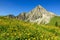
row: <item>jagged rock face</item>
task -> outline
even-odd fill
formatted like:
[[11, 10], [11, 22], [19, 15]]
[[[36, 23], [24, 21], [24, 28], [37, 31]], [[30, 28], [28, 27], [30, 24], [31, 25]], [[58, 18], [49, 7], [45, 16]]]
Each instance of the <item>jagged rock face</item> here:
[[41, 6], [39, 4], [38, 6], [28, 13], [27, 14], [25, 13], [21, 13], [18, 17], [18, 19], [20, 19], [31, 22], [41, 24], [39, 23], [45, 24], [49, 23], [51, 18], [55, 16], [55, 14], [51, 12], [49, 12]]
[[45, 24], [49, 23], [50, 19], [55, 16], [53, 13], [49, 12], [43, 8], [43, 7], [39, 5], [40, 6], [38, 6], [30, 12], [29, 11], [29, 16], [27, 20], [31, 21], [29, 22], [34, 22], [40, 24], [41, 23]]
[[18, 18], [16, 19], [22, 20], [26, 20], [27, 18], [27, 14], [26, 13], [22, 13], [16, 17]]

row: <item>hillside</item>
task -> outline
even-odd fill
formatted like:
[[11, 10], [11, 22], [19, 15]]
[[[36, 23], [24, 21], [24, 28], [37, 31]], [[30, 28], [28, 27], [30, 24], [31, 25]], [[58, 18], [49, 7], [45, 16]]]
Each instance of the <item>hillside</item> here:
[[[55, 27], [55, 26], [42, 25], [42, 24], [38, 25], [36, 23], [33, 24], [33, 23], [25, 22], [21, 20], [18, 20], [14, 18], [12, 20], [11, 18], [3, 17], [4, 16], [0, 17], [0, 40], [60, 40], [60, 28], [59, 27]], [[59, 21], [58, 19], [59, 19], [59, 17], [55, 17], [54, 19], [55, 19], [54, 21], [55, 22], [55, 20]], [[54, 24], [52, 23], [53, 21], [51, 21], [51, 23], [50, 24], [52, 23], [52, 24]], [[56, 19], [57, 18], [57, 19]], [[53, 20], [53, 19], [52, 20]]]
[[57, 22], [59, 27], [60, 25], [60, 16], [56, 16], [54, 17], [50, 20], [49, 26], [50, 25], [56, 26], [55, 25], [56, 21]]

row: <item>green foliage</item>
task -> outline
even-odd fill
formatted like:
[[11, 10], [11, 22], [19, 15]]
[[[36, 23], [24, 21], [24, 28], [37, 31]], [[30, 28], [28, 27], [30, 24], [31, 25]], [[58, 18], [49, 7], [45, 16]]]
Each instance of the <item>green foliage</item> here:
[[56, 22], [55, 24], [56, 28], [58, 26], [58, 22]]

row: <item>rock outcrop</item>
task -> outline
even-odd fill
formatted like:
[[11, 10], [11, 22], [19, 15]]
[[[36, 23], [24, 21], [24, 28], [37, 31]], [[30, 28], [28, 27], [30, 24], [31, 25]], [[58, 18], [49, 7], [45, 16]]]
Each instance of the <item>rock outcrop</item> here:
[[17, 16], [17, 19], [22, 20], [26, 20], [27, 19], [27, 15], [24, 11], [24, 13], [22, 13]]

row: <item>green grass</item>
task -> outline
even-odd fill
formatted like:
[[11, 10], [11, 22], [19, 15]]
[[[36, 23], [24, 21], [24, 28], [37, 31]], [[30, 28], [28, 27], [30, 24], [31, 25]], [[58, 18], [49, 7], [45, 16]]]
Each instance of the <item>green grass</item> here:
[[[55, 22], [55, 20], [54, 19], [55, 19], [60, 22], [59, 20], [60, 20], [60, 19], [59, 19], [60, 17], [56, 17], [54, 19], [51, 20], [52, 22], [50, 23], [50, 25], [42, 25], [41, 23], [40, 25], [34, 24], [33, 23], [25, 22], [21, 20], [17, 20], [17, 19], [10, 19], [10, 18], [6, 18], [6, 17], [0, 17], [0, 40], [60, 40], [60, 28], [59, 27], [55, 27], [53, 21]], [[58, 19], [59, 19], [59, 20]], [[51, 25], [51, 26], [50, 26]]]
[[49, 24], [50, 25], [54, 25], [55, 26], [56, 21], [60, 27], [60, 16], [56, 16], [52, 18]]

